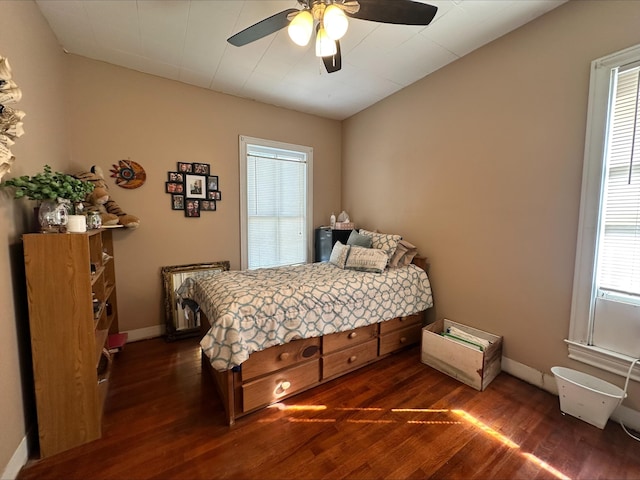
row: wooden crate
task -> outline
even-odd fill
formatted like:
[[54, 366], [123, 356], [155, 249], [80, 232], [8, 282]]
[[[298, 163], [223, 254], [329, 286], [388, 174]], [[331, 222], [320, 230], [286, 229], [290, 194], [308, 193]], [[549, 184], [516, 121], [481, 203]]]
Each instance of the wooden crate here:
[[[421, 361], [426, 364], [480, 391], [484, 390], [487, 386], [501, 371], [502, 345], [502, 337], [445, 319], [440, 319], [435, 322], [424, 327], [422, 334]], [[454, 326], [468, 333], [492, 342], [490, 346], [481, 351], [467, 345], [452, 340], [441, 335], [449, 326]]]

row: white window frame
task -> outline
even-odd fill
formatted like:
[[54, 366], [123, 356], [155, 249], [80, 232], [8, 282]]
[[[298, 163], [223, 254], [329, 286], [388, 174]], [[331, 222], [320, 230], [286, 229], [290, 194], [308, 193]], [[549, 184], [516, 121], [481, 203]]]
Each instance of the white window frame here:
[[[592, 315], [596, 297], [595, 262], [598, 245], [598, 230], [604, 180], [604, 164], [603, 159], [606, 151], [608, 134], [607, 127], [608, 116], [610, 109], [610, 95], [611, 73], [614, 68], [640, 60], [640, 44], [593, 61], [591, 65], [591, 73], [585, 147], [579, 224], [569, 336], [565, 341], [568, 345], [569, 358], [582, 362], [625, 377], [634, 358], [625, 355], [591, 345]], [[635, 380], [640, 380], [640, 369], [636, 366], [631, 377]]]
[[247, 201], [247, 151], [249, 145], [255, 145], [272, 148], [300, 152], [306, 155], [307, 170], [306, 215], [306, 262], [308, 263], [312, 257], [313, 238], [313, 148], [311, 147], [298, 145], [240, 135], [239, 140], [240, 189], [240, 223], [241, 245], [241, 268], [245, 271], [248, 267], [248, 224]]

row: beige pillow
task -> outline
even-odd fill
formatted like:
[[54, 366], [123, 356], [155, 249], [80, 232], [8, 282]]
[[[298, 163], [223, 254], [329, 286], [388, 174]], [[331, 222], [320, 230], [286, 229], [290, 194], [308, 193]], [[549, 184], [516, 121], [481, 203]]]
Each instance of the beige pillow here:
[[386, 267], [388, 260], [387, 254], [383, 251], [379, 249], [361, 247], [359, 246], [351, 246], [351, 248], [345, 264], [345, 269], [355, 270], [369, 272], [379, 273], [383, 272]]
[[342, 269], [346, 268], [345, 267], [345, 263], [347, 259], [351, 247], [348, 245], [344, 245], [338, 240], [334, 245], [329, 260], [329, 262], [337, 266]]
[[417, 248], [413, 245], [405, 240], [399, 240], [396, 250], [393, 255], [389, 262], [389, 267], [400, 267], [405, 266], [410, 264], [417, 253]]

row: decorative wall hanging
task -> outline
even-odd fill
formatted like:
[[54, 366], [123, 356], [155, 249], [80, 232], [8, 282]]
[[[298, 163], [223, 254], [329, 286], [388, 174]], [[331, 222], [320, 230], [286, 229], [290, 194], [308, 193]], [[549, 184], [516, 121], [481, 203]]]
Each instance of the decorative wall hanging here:
[[126, 159], [128, 160], [120, 160], [117, 164], [113, 164], [111, 171], [111, 177], [115, 178], [116, 185], [127, 189], [133, 189], [138, 188], [144, 184], [146, 180], [146, 173], [142, 166], [136, 162]]
[[215, 175], [210, 175], [210, 165], [203, 163], [195, 163], [177, 162], [177, 171], [169, 171], [167, 180], [165, 184], [165, 192], [171, 194], [171, 210], [183, 210], [186, 217], [199, 218], [202, 211], [216, 211], [217, 201], [221, 201], [221, 192], [219, 188], [219, 177]]
[[22, 93], [20, 89], [12, 79], [12, 72], [7, 58], [0, 56], [0, 180], [10, 170], [15, 158], [9, 148], [15, 143], [15, 139], [20, 137], [24, 134], [22, 118], [26, 115], [23, 111], [17, 110], [7, 106], [7, 105], [18, 102], [22, 98]]

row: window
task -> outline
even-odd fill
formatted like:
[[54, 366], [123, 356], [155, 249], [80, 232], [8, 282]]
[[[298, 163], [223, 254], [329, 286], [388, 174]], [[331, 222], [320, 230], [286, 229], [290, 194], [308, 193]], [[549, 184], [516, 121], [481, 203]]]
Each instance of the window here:
[[569, 357], [625, 376], [631, 360], [640, 356], [640, 232], [640, 45], [592, 62], [590, 91], [584, 162], [579, 234], [577, 249], [569, 340]]
[[241, 246], [241, 264], [243, 269], [252, 269], [306, 263], [311, 256], [312, 220], [312, 148], [242, 136], [240, 140]]

